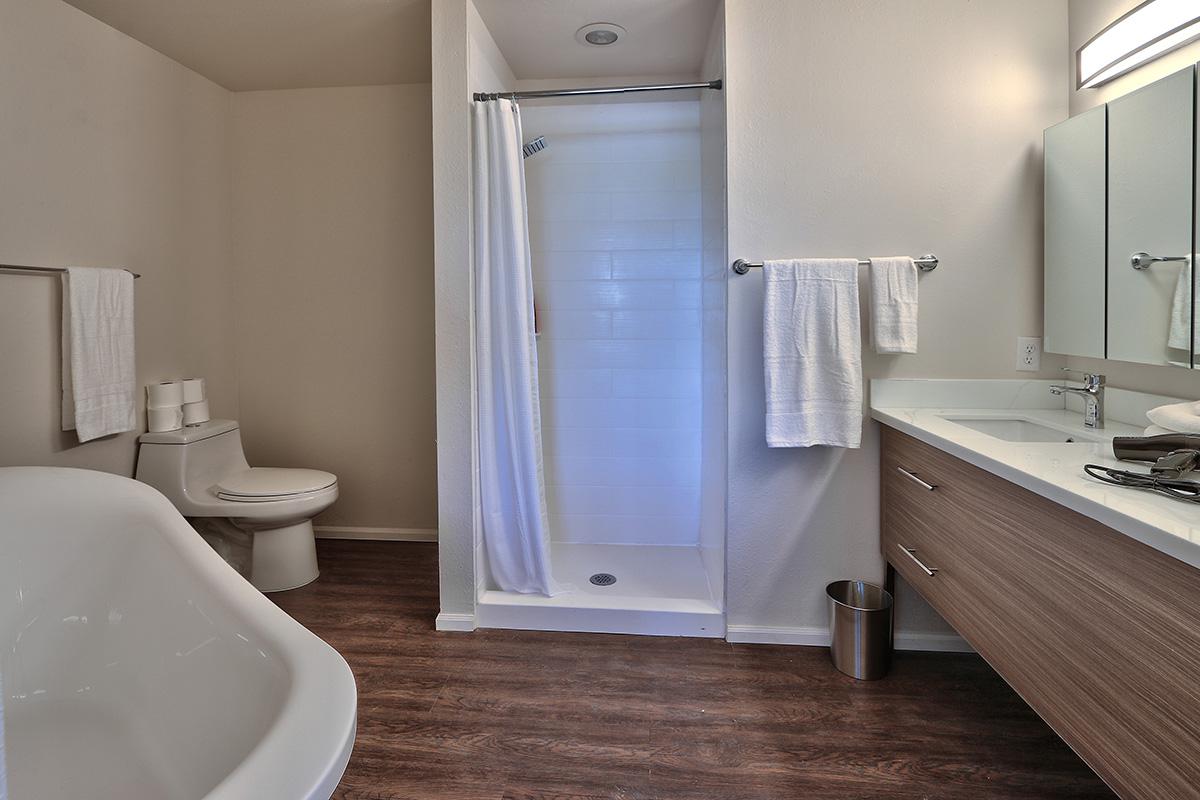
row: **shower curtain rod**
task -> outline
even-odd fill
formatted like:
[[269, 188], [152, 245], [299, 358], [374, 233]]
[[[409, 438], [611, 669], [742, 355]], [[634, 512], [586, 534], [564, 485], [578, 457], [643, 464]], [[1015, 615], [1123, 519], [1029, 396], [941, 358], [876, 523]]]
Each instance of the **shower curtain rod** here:
[[642, 85], [632, 86], [520, 91], [493, 93], [474, 93], [473, 97], [474, 101], [485, 101], [503, 98], [512, 100], [556, 97], [631, 93], [641, 92], [698, 89], [722, 90], [722, 81], [718, 79], [713, 81], [677, 84]]

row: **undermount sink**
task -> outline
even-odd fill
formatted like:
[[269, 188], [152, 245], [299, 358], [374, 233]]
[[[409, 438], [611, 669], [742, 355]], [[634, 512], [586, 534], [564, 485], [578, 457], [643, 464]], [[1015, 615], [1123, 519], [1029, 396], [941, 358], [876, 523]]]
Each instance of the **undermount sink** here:
[[1059, 429], [1023, 419], [1013, 418], [970, 418], [945, 416], [943, 419], [1004, 441], [1027, 443], [1093, 443], [1101, 440], [1099, 436]]

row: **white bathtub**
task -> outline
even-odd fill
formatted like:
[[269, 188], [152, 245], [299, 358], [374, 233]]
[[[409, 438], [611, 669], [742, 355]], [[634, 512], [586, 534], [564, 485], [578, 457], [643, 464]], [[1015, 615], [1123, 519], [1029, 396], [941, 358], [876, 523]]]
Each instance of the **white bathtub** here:
[[341, 777], [353, 746], [356, 716], [356, 691], [352, 673], [339, 654], [272, 604], [220, 559], [159, 492], [132, 480], [93, 471], [56, 468], [0, 468], [0, 800], [328, 800]]

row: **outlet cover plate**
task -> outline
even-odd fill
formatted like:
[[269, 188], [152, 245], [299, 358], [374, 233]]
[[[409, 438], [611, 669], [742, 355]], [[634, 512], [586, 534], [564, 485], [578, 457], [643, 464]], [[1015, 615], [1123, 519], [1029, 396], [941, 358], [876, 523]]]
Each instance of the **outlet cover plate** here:
[[1039, 372], [1042, 352], [1042, 337], [1017, 337], [1017, 356], [1016, 369], [1020, 371]]

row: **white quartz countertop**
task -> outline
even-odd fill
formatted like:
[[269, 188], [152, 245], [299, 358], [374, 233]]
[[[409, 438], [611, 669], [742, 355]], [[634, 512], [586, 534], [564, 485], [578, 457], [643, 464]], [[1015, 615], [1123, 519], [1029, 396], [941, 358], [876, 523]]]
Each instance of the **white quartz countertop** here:
[[[1108, 485], [1087, 476], [1082, 465], [1090, 463], [1146, 472], [1149, 465], [1118, 461], [1112, 456], [1111, 439], [1115, 436], [1143, 435], [1145, 409], [1174, 399], [1108, 389], [1109, 414], [1103, 431], [1084, 428], [1081, 413], [1064, 408], [1062, 398], [1049, 395], [1049, 381], [872, 380], [871, 385], [871, 418], [1104, 524], [1166, 554], [1200, 569], [1200, 505], [1161, 496], [1147, 491]], [[980, 432], [953, 421], [957, 419], [1019, 419], [1063, 431], [1068, 437], [1101, 441], [1051, 442], [1012, 442]]]

